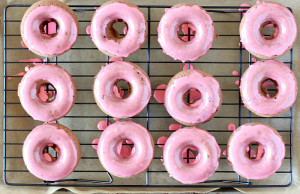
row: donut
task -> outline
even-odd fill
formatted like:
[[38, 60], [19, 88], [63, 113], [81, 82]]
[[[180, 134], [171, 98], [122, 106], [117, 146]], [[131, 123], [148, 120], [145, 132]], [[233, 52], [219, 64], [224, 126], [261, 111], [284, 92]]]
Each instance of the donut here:
[[[21, 35], [24, 43], [29, 50], [38, 55], [46, 57], [51, 57], [61, 55], [67, 51], [72, 47], [76, 40], [78, 35], [78, 25], [79, 25], [77, 17], [71, 8], [67, 5], [57, 0], [41, 0], [32, 5], [25, 13], [22, 19], [21, 24]], [[56, 24], [57, 32], [52, 34], [47, 34], [47, 33], [44, 27], [53, 22]]]
[[[64, 126], [59, 124], [44, 124], [38, 126], [32, 130], [26, 138], [23, 147], [23, 159], [26, 166], [30, 173], [39, 178], [44, 180], [51, 181], [55, 181], [63, 178], [71, 174], [76, 167], [81, 157], [81, 153], [79, 141], [75, 135], [71, 130]], [[45, 151], [47, 147], [51, 147], [58, 153], [58, 157], [55, 158]]]
[[[232, 167], [235, 172], [244, 177], [248, 179], [264, 179], [268, 177], [277, 171], [280, 167], [283, 161], [285, 154], [285, 145], [281, 137], [276, 130], [267, 125], [260, 123], [248, 123], [239, 127], [230, 137], [227, 146], [227, 158], [229, 163]], [[250, 144], [257, 144], [258, 146], [256, 157], [255, 159], [250, 159], [248, 153]]]
[[[24, 76], [19, 84], [18, 89], [18, 94], [21, 104], [27, 113], [35, 120], [45, 121], [48, 122], [56, 120], [66, 115], [70, 111], [73, 106], [75, 102], [76, 92], [76, 88], [73, 80], [71, 77], [63, 68], [53, 64], [42, 64], [30, 69]], [[41, 91], [42, 93], [47, 86], [53, 86], [53, 91], [48, 92], [46, 98], [41, 95]]]
[[[96, 75], [93, 88], [95, 100], [102, 111], [111, 116], [117, 118], [125, 118], [134, 116], [142, 111], [148, 103], [150, 99], [151, 95], [151, 89], [150, 80], [146, 73], [137, 65], [129, 62], [121, 61], [117, 61], [107, 65]], [[125, 98], [115, 95], [114, 88], [120, 80], [124, 80], [129, 86], [129, 95]]]
[[[266, 117], [270, 117], [275, 116], [281, 114], [290, 108], [293, 104], [295, 102], [298, 90], [296, 78], [294, 74], [290, 68], [283, 63], [279, 61], [273, 60], [268, 60], [266, 61], [258, 61], [249, 67], [242, 76], [241, 80], [240, 89], [241, 97], [245, 106], [250, 110], [256, 114], [260, 116]], [[275, 94], [270, 96], [263, 84], [267, 81], [272, 81], [276, 88]]]
[[[166, 143], [163, 148], [163, 162], [166, 169], [170, 175], [172, 177], [184, 184], [191, 184], [196, 183], [203, 182], [213, 175], [217, 169], [219, 165], [219, 160], [221, 151], [214, 137], [206, 131], [202, 129], [195, 127], [189, 127], [187, 128], [182, 128], [173, 133], [168, 139]], [[194, 160], [190, 163], [185, 162], [184, 153], [187, 148], [198, 150], [198, 154]]]
[[[212, 76], [206, 72], [199, 70], [194, 69], [190, 70], [186, 70], [182, 71], [177, 74], [169, 81], [165, 94], [165, 102], [164, 104], [169, 114], [177, 121], [183, 124], [188, 125], [198, 125], [207, 122], [213, 118], [218, 111], [221, 105], [222, 101], [222, 96], [220, 86], [217, 80]], [[199, 91], [201, 96], [200, 100], [192, 104], [185, 102], [183, 98], [190, 89], [195, 89]]]
[[[192, 61], [204, 55], [211, 47], [215, 36], [214, 32], [214, 28], [213, 21], [207, 12], [203, 9], [197, 5], [191, 4], [182, 3], [174, 6], [171, 8], [166, 10], [159, 23], [158, 28], [158, 41], [163, 49], [164, 53], [170, 56], [176, 60], [179, 60], [183, 62], [188, 61]], [[188, 41], [183, 40], [178, 36], [178, 32], [181, 26], [188, 23], [192, 25], [195, 32], [194, 38], [192, 40]]]
[[[143, 14], [136, 5], [126, 1], [121, 0], [114, 0], [103, 4], [100, 8], [96, 9], [91, 22], [91, 26], [90, 31], [92, 40], [96, 46], [99, 50], [107, 55], [115, 57], [127, 57], [131, 54], [137, 51], [143, 44], [147, 36], [147, 23], [145, 18]], [[125, 23], [127, 32], [126, 32], [124, 37], [119, 37], [119, 32], [112, 26], [117, 22], [121, 22]]]
[[[101, 136], [99, 140], [97, 151], [98, 156], [100, 161], [102, 165], [107, 171], [116, 176], [124, 178], [133, 176], [139, 174], [143, 172], [148, 168], [152, 161], [154, 154], [154, 145], [153, 140], [149, 132], [142, 126], [132, 121], [119, 121], [115, 123], [108, 126], [104, 131]], [[126, 155], [121, 154], [121, 148], [124, 141], [128, 142], [129, 139], [134, 146], [130, 154]]]
[[[294, 42], [295, 42], [297, 34], [297, 27], [295, 19], [293, 15], [290, 10], [280, 4], [271, 2], [262, 2], [250, 8], [244, 15], [240, 24], [240, 34], [241, 42], [250, 53], [257, 57], [265, 59], [271, 59], [279, 57], [283, 55], [292, 48]], [[261, 32], [264, 26], [272, 24], [274, 28], [274, 33], [269, 37], [264, 37]]]

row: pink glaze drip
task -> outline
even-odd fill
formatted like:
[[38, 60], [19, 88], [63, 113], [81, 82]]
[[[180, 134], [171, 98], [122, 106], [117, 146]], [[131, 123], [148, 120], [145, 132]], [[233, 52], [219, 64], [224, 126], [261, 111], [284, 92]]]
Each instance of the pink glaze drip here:
[[117, 152], [119, 153], [121, 157], [126, 158], [130, 157], [132, 155], [135, 150], [133, 147], [133, 149], [128, 145], [122, 145], [122, 144], [121, 142], [117, 148]]
[[106, 129], [108, 125], [112, 125], [111, 124], [109, 121], [107, 126], [107, 121], [105, 120], [101, 120], [103, 121], [99, 121], [97, 125], [97, 129], [102, 131]]
[[[175, 59], [183, 62], [187, 61], [191, 61], [195, 60], [206, 53], [211, 47], [214, 39], [215, 38], [213, 22], [211, 18], [208, 13], [197, 5], [184, 5], [174, 8], [168, 9], [161, 19], [159, 23], [158, 30], [158, 40], [165, 53]], [[181, 40], [178, 36], [178, 32], [181, 25], [187, 23], [188, 23], [195, 28], [195, 37], [190, 41], [185, 41]]]
[[183, 127], [182, 126], [181, 124], [174, 123], [176, 124], [170, 124], [169, 126], [169, 130], [174, 131], [178, 130]]
[[[263, 179], [268, 177], [274, 173], [279, 169], [281, 165], [285, 155], [285, 145], [278, 133], [275, 133], [272, 128], [264, 124], [256, 123], [250, 123], [240, 126], [232, 135], [229, 142], [227, 147], [228, 159], [232, 166], [234, 171], [246, 178], [251, 179]], [[255, 159], [250, 159], [244, 151], [251, 144], [256, 142], [262, 145], [259, 149], [258, 154], [256, 154], [257, 158]], [[265, 152], [262, 156], [262, 149]]]
[[86, 32], [91, 38], [91, 26], [89, 24], [86, 28]]
[[235, 85], [238, 86], [240, 85], [240, 81], [238, 79], [236, 82], [235, 80]]
[[123, 61], [123, 58], [121, 57], [112, 57], [108, 60], [111, 62], [119, 61]]
[[235, 131], [236, 129], [236, 127], [234, 123], [230, 123], [228, 126], [228, 130], [231, 131]]
[[[195, 31], [195, 29], [193, 25], [189, 24], [183, 24], [182, 27], [182, 31], [185, 36], [182, 37], [182, 40], [186, 42], [191, 40], [195, 37], [194, 36], [190, 36], [190, 37], [187, 35], [193, 35], [193, 34]], [[190, 33], [189, 31], [190, 28]]]
[[193, 65], [191, 63], [190, 65], [190, 69], [188, 63], [185, 63], [183, 67], [183, 70], [194, 69]]
[[[165, 96], [165, 106], [170, 115], [175, 119], [180, 122], [188, 123], [192, 125], [206, 122], [209, 119], [214, 115], [221, 103], [221, 99], [220, 94], [221, 93], [219, 83], [212, 77], [204, 77], [201, 73], [196, 70], [186, 70], [186, 76], [180, 77], [172, 81], [168, 86]], [[198, 103], [191, 104], [189, 107], [183, 100], [183, 95], [190, 89], [197, 89], [201, 94], [201, 99], [196, 102]]]
[[253, 57], [254, 58], [251, 58], [252, 63], [253, 62], [256, 62], [257, 60], [257, 59]]
[[237, 71], [233, 71], [232, 74], [234, 76], [239, 76], [239, 72]]
[[125, 92], [123, 92], [125, 91], [121, 89], [123, 88], [116, 86], [113, 87], [113, 92], [115, 96], [121, 99], [123, 98]]
[[[189, 150], [194, 150], [190, 148], [192, 147], [188, 147], [184, 149], [182, 153], [182, 157], [184, 162], [187, 163], [193, 164], [196, 160], [195, 155]], [[193, 146], [193, 149], [194, 147], [197, 151], [197, 148]]]
[[120, 121], [120, 118], [113, 118], [113, 120], [118, 121]]
[[[260, 115], [269, 116], [273, 116], [281, 113], [289, 108], [295, 102], [297, 94], [297, 84], [295, 76], [289, 67], [288, 67], [283, 63], [279, 61], [271, 60], [266, 61], [259, 61], [249, 67], [242, 77], [241, 82], [240, 89], [242, 98], [245, 105], [252, 111]], [[266, 97], [260, 93], [261, 83], [267, 79], [271, 79], [276, 81], [278, 85], [278, 91], [275, 97]]]
[[93, 149], [97, 150], [98, 145], [99, 141], [99, 138], [95, 138], [97, 139], [93, 139], [92, 143], [93, 145], [92, 144]]
[[[144, 43], [147, 32], [146, 21], [144, 15], [136, 7], [132, 7], [124, 3], [114, 2], [101, 7], [95, 11], [91, 24], [91, 33], [92, 39], [98, 49], [103, 50], [113, 55], [123, 57], [128, 57], [132, 53], [139, 49], [142, 44]], [[121, 18], [128, 26], [128, 30], [125, 37], [121, 41], [117, 41], [108, 38], [107, 32], [106, 27], [107, 29], [109, 23]]]
[[49, 35], [57, 33], [56, 32], [56, 23], [54, 22], [49, 22], [48, 24], [44, 26], [44, 32], [47, 32], [47, 26], [48, 28], [48, 33], [46, 34], [51, 34]]
[[39, 92], [39, 97], [42, 101], [46, 102], [53, 94], [53, 92], [51, 91], [47, 91], [45, 87], [46, 86], [41, 86]]
[[168, 138], [169, 137], [163, 136], [162, 136], [158, 138], [157, 143], [158, 145], [159, 143], [158, 147], [162, 148], [165, 146], [161, 144], [165, 144]]
[[227, 156], [227, 150], [225, 150], [221, 153], [225, 156]]
[[[239, 6], [243, 7], [251, 7], [251, 5], [246, 3], [244, 3]], [[240, 13], [242, 11], [246, 11], [250, 8], [239, 8]], [[245, 16], [243, 15], [247, 12], [243, 12], [242, 15]]]
[[156, 90], [154, 92], [154, 96], [155, 100], [159, 103], [164, 103], [165, 94], [165, 90], [167, 87], [167, 85], [166, 84], [162, 84], [158, 86], [157, 86]]
[[24, 48], [29, 48], [25, 45], [24, 41], [21, 41], [21, 46]]

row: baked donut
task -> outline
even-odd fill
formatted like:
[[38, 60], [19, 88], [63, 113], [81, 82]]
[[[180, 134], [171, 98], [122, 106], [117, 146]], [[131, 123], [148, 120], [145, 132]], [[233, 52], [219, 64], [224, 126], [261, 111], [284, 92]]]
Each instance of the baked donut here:
[[[260, 116], [266, 117], [270, 117], [278, 115], [286, 111], [292, 106], [296, 99], [298, 90], [296, 78], [294, 74], [288, 66], [283, 63], [279, 61], [273, 60], [268, 60], [266, 61], [258, 61], [252, 65], [246, 70], [242, 76], [241, 80], [240, 89], [241, 97], [245, 106], [250, 110], [256, 114]], [[272, 81], [276, 88], [276, 93], [270, 96], [267, 90], [264, 86], [265, 81]]]
[[[102, 111], [111, 116], [117, 118], [123, 118], [130, 117], [134, 116], [142, 111], [148, 103], [150, 99], [151, 95], [151, 89], [150, 80], [146, 73], [137, 65], [129, 62], [121, 61], [115, 61], [117, 62], [110, 63], [100, 70], [100, 72], [96, 75], [93, 88], [95, 100]], [[129, 86], [129, 95], [125, 98], [116, 95], [114, 91], [114, 86], [121, 80], [126, 81]]]
[[[294, 42], [295, 42], [297, 34], [297, 27], [295, 19], [293, 15], [290, 10], [280, 4], [271, 2], [263, 2], [251, 7], [244, 15], [240, 25], [240, 37], [242, 43], [249, 52], [257, 57], [265, 59], [271, 59], [279, 57], [283, 55], [292, 48]], [[274, 28], [274, 33], [270, 37], [266, 37], [261, 34], [263, 27], [271, 24]]]
[[[214, 32], [214, 28], [213, 21], [207, 12], [203, 9], [197, 5], [191, 4], [182, 3], [174, 6], [171, 8], [166, 10], [159, 23], [158, 28], [158, 40], [164, 52], [176, 60], [179, 60], [183, 62], [187, 61], [191, 61], [195, 60], [206, 53], [211, 47], [215, 36]], [[182, 40], [178, 35], [178, 31], [183, 24], [187, 24], [191, 25], [195, 34], [193, 39], [189, 41]]]
[[[212, 76], [206, 72], [201, 70], [191, 69], [182, 71], [177, 74], [169, 81], [165, 94], [165, 102], [164, 104], [169, 114], [177, 121], [183, 124], [188, 125], [197, 125], [202, 124], [212, 119], [218, 111], [221, 105], [222, 101], [222, 96], [220, 87], [218, 81]], [[199, 100], [192, 104], [185, 102], [183, 98], [187, 95], [187, 93], [190, 89], [194, 89], [198, 90], [201, 96], [200, 100]]]
[[[75, 102], [76, 92], [76, 88], [74, 82], [72, 78], [63, 68], [53, 64], [42, 64], [30, 69], [24, 76], [19, 84], [18, 89], [18, 95], [21, 103], [26, 112], [35, 120], [45, 121], [48, 122], [56, 120], [66, 115], [71, 109]], [[42, 96], [44, 89], [48, 86], [52, 86], [54, 90], [46, 96]]]
[[[227, 158], [234, 171], [240, 175], [248, 179], [263, 179], [268, 177], [277, 171], [280, 167], [283, 161], [285, 154], [285, 145], [281, 137], [276, 130], [267, 125], [259, 123], [248, 123], [241, 126], [230, 136], [227, 147]], [[255, 159], [250, 159], [248, 155], [249, 147], [252, 144], [257, 144], [258, 146], [256, 157]]]
[[[147, 36], [147, 23], [145, 18], [143, 14], [136, 5], [126, 1], [120, 0], [114, 0], [103, 4], [100, 8], [96, 9], [96, 11], [92, 19], [90, 31], [92, 40], [98, 49], [102, 52], [108, 55], [115, 57], [127, 57], [131, 54], [137, 51], [143, 44]], [[119, 37], [118, 31], [113, 27], [114, 23], [118, 22], [121, 21], [125, 23], [127, 30], [124, 37]]]
[[[139, 174], [143, 172], [148, 168], [152, 161], [154, 154], [154, 145], [153, 140], [149, 132], [142, 126], [132, 121], [119, 121], [115, 123], [108, 126], [104, 131], [101, 136], [99, 140], [97, 151], [99, 159], [102, 165], [105, 169], [111, 173], [116, 176], [125, 178], [133, 176]], [[121, 154], [122, 146], [123, 142], [128, 142], [128, 139], [134, 146], [130, 154], [126, 155]]]
[[[184, 184], [191, 184], [201, 182], [203, 182], [209, 178], [218, 168], [221, 151], [214, 137], [206, 131], [202, 129], [195, 127], [190, 127], [188, 128], [182, 128], [173, 133], [168, 139], [166, 143], [163, 148], [163, 162], [166, 169], [170, 175], [172, 177]], [[186, 148], [198, 150], [198, 154], [195, 158], [191, 163], [187, 163], [184, 158]]]
[[[79, 25], [77, 17], [71, 8], [67, 5], [57, 0], [41, 0], [32, 5], [25, 13], [22, 19], [21, 26], [21, 35], [24, 43], [29, 50], [38, 55], [46, 57], [51, 57], [60, 55], [64, 53], [70, 49], [76, 41], [78, 34], [78, 25]], [[53, 34], [46, 34], [45, 26], [52, 22], [56, 23], [57, 32]]]
[[[33, 129], [26, 138], [23, 147], [23, 158], [26, 166], [30, 173], [41, 179], [49, 181], [55, 181], [63, 178], [71, 174], [76, 167], [81, 157], [81, 153], [79, 141], [75, 135], [71, 130], [64, 126], [59, 124], [43, 124]], [[46, 147], [52, 147], [58, 154], [57, 159], [52, 156], [46, 152]]]

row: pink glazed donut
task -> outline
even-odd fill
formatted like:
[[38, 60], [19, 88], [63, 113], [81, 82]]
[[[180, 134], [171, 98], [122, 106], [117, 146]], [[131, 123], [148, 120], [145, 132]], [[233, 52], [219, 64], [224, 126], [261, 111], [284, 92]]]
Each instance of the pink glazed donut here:
[[[21, 24], [21, 33], [23, 41], [29, 50], [39, 55], [47, 57], [51, 57], [60, 55], [64, 53], [70, 49], [76, 41], [78, 34], [78, 21], [77, 17], [71, 8], [67, 5], [57, 0], [42, 0], [34, 4], [28, 9], [23, 17]], [[46, 25], [51, 22], [55, 22], [57, 27], [57, 33], [51, 34], [47, 34], [44, 29]]]
[[[28, 170], [32, 174], [41, 179], [49, 181], [55, 181], [63, 178], [71, 174], [79, 162], [81, 153], [79, 141], [75, 135], [71, 130], [64, 126], [59, 124], [43, 124], [33, 129], [27, 137], [24, 143], [23, 148], [23, 159]], [[46, 152], [46, 147], [52, 147], [58, 154], [57, 160]]]
[[[63, 68], [53, 64], [42, 64], [30, 69], [25, 75], [22, 80], [19, 84], [18, 90], [18, 94], [21, 103], [26, 112], [36, 120], [44, 121], [48, 122], [56, 120], [66, 115], [71, 109], [75, 102], [76, 94], [76, 90], [74, 82], [70, 75]], [[41, 91], [43, 87], [51, 85], [54, 89], [53, 93], [54, 95], [54, 99], [48, 99], [48, 97], [45, 99], [41, 97]]]
[[[147, 26], [146, 20], [143, 14], [136, 5], [126, 1], [113, 0], [103, 4], [100, 8], [97, 9], [92, 19], [91, 23], [91, 27], [90, 31], [92, 39], [97, 48], [102, 52], [108, 55], [115, 57], [127, 57], [131, 54], [137, 51], [143, 44], [147, 36]], [[127, 32], [126, 32], [124, 37], [118, 37], [119, 35], [118, 31], [113, 27], [114, 22], [115, 23], [119, 21], [125, 22]]]
[[[161, 19], [159, 23], [158, 30], [158, 40], [165, 53], [170, 56], [176, 60], [181, 60], [182, 62], [195, 60], [206, 53], [211, 47], [215, 36], [214, 32], [214, 28], [213, 21], [207, 12], [203, 9], [197, 5], [189, 4], [178, 4], [169, 9], [166, 9], [166, 12]], [[178, 33], [180, 26], [187, 23], [191, 24], [195, 32], [195, 37], [190, 41], [184, 41], [179, 38]]]
[[[197, 125], [202, 124], [212, 119], [218, 111], [220, 107], [222, 102], [222, 98], [220, 86], [217, 80], [212, 76], [206, 72], [199, 70], [194, 69], [192, 70], [186, 70], [182, 71], [177, 74], [169, 81], [165, 94], [165, 104], [166, 109], [171, 116], [176, 120], [181, 123], [187, 125]], [[199, 91], [201, 95], [201, 99], [192, 104], [187, 104], [183, 99], [187, 91], [191, 89], [195, 89]]]
[[[248, 179], [263, 179], [268, 177], [274, 173], [280, 168], [284, 158], [285, 154], [285, 145], [281, 137], [276, 130], [267, 125], [259, 123], [249, 123], [241, 126], [235, 131], [233, 133], [229, 139], [227, 147], [227, 158], [234, 171], [240, 175]], [[257, 154], [255, 159], [250, 159], [248, 155], [249, 147], [252, 144], [258, 144]]]
[[[166, 143], [163, 148], [163, 159], [165, 168], [169, 172], [170, 176], [174, 178], [184, 184], [192, 184], [194, 183], [203, 182], [209, 178], [218, 168], [221, 151], [214, 137], [204, 130], [196, 127], [189, 127], [180, 129], [173, 133], [168, 139]], [[185, 149], [191, 146], [196, 148], [198, 150], [198, 154], [195, 160], [191, 163], [186, 163], [183, 157]]]
[[[126, 177], [130, 177], [141, 173], [145, 171], [151, 163], [154, 155], [154, 147], [153, 140], [149, 132], [142, 126], [132, 121], [120, 121], [110, 125], [105, 129], [100, 138], [98, 145], [97, 151], [99, 159], [103, 167], [108, 171], [116, 176], [125, 178]], [[121, 155], [119, 147], [126, 140], [130, 140], [134, 145], [130, 155], [125, 157]]]
[[[149, 78], [143, 70], [137, 65], [129, 62], [121, 61], [117, 61], [107, 65], [103, 68], [100, 71], [95, 78], [93, 89], [95, 99], [99, 107], [107, 114], [113, 117], [120, 118], [125, 118], [134, 116], [142, 111], [149, 101], [151, 94], [151, 87]], [[125, 98], [119, 97], [121, 96], [116, 96], [113, 89], [120, 80], [126, 81], [129, 86], [129, 96]]]
[[[271, 59], [276, 58], [281, 56], [291, 49], [296, 39], [297, 33], [297, 27], [295, 19], [293, 15], [290, 10], [280, 4], [271, 2], [262, 2], [250, 8], [244, 15], [240, 25], [240, 32], [241, 42], [249, 52], [256, 56], [260, 58], [267, 59]], [[272, 24], [275, 32], [270, 37], [266, 37], [261, 34], [262, 27]]]
[[[286, 111], [292, 106], [296, 99], [298, 90], [296, 78], [294, 74], [288, 66], [283, 63], [279, 61], [273, 60], [268, 60], [266, 61], [259, 61], [249, 67], [243, 75], [241, 79], [240, 90], [242, 99], [246, 107], [253, 112], [258, 115], [265, 117], [270, 117], [278, 115]], [[276, 88], [276, 93], [272, 96], [269, 95], [266, 88], [262, 86], [266, 80], [272, 81]]]

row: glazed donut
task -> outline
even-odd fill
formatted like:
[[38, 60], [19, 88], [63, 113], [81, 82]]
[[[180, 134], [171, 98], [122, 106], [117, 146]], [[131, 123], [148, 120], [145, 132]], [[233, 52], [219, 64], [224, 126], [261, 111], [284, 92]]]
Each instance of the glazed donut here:
[[[21, 103], [26, 112], [35, 120], [45, 121], [48, 122], [56, 120], [66, 115], [71, 109], [75, 102], [76, 90], [74, 82], [70, 75], [66, 72], [63, 68], [53, 64], [42, 64], [30, 69], [25, 75], [19, 84], [18, 89], [18, 95]], [[41, 92], [42, 88], [50, 85], [55, 89], [50, 93], [54, 95], [54, 99], [50, 99], [50, 96], [42, 97]]]
[[[203, 9], [197, 5], [191, 4], [178, 4], [169, 9], [166, 9], [166, 12], [161, 19], [159, 23], [158, 30], [158, 40], [164, 52], [176, 60], [179, 60], [183, 62], [187, 61], [191, 61], [195, 60], [206, 53], [211, 47], [215, 36], [214, 32], [214, 28], [213, 21], [207, 12]], [[180, 26], [187, 23], [191, 24], [195, 32], [195, 37], [190, 41], [184, 41], [179, 38], [178, 33]]]
[[[212, 119], [218, 111], [220, 107], [222, 102], [222, 98], [221, 91], [218, 81], [212, 76], [206, 72], [199, 70], [192, 69], [194, 70], [186, 70], [182, 71], [177, 74], [169, 81], [165, 94], [165, 104], [166, 109], [171, 116], [177, 121], [183, 124], [188, 125], [197, 125], [202, 124]], [[201, 95], [201, 99], [192, 104], [187, 104], [183, 99], [184, 95], [191, 89], [195, 89], [199, 91]]]
[[[202, 129], [195, 127], [190, 127], [188, 128], [182, 128], [173, 133], [168, 139], [166, 143], [163, 148], [163, 159], [164, 165], [170, 176], [174, 178], [184, 184], [191, 184], [201, 182], [203, 182], [209, 178], [218, 168], [221, 151], [214, 137], [206, 131]], [[198, 154], [192, 163], [186, 163], [183, 158], [184, 152], [186, 149], [191, 147], [198, 149]]]
[[[63, 178], [71, 174], [77, 165], [80, 159], [81, 153], [79, 141], [75, 135], [71, 130], [64, 126], [59, 124], [45, 124], [35, 127], [26, 138], [23, 147], [23, 156], [24, 162], [26, 166], [30, 173], [41, 179], [49, 181], [55, 181]], [[46, 147], [52, 147], [58, 154], [57, 160], [46, 152]]]
[[[240, 25], [240, 37], [242, 43], [249, 52], [257, 57], [265, 59], [271, 59], [279, 57], [283, 55], [292, 48], [294, 42], [295, 42], [297, 34], [297, 27], [295, 19], [293, 15], [290, 10], [280, 4], [271, 2], [262, 2], [250, 8], [244, 15]], [[274, 27], [274, 33], [269, 37], [265, 37], [261, 34], [261, 30], [268, 24], [272, 24]]]
[[[285, 145], [281, 137], [276, 130], [267, 125], [259, 123], [249, 123], [241, 126], [230, 136], [227, 147], [227, 158], [234, 171], [240, 175], [248, 179], [263, 179], [268, 177], [274, 173], [279, 169], [283, 161], [285, 154]], [[257, 154], [255, 159], [250, 159], [248, 155], [249, 147], [252, 144], [258, 144]]]
[[[90, 31], [92, 39], [97, 48], [102, 52], [108, 55], [115, 57], [127, 57], [131, 54], [137, 51], [143, 44], [147, 36], [147, 26], [146, 20], [143, 14], [136, 5], [126, 1], [114, 0], [103, 4], [100, 8], [97, 9], [92, 19]], [[124, 37], [120, 38], [117, 30], [112, 25], [118, 21], [123, 21], [127, 27], [126, 26], [127, 31]]]
[[[117, 61], [107, 65], [103, 68], [100, 71], [95, 78], [93, 89], [95, 99], [98, 105], [102, 110], [102, 111], [111, 116], [117, 118], [123, 118], [135, 116], [137, 114], [142, 111], [149, 101], [151, 94], [151, 87], [149, 78], [143, 70], [137, 65], [129, 62], [121, 61]], [[121, 79], [127, 82], [129, 86], [129, 96], [126, 98], [121, 98], [115, 94], [113, 88]]]
[[[145, 171], [151, 163], [154, 155], [154, 147], [153, 140], [149, 132], [142, 126], [134, 122], [130, 121], [120, 121], [110, 125], [105, 129], [100, 138], [98, 145], [97, 151], [99, 159], [103, 167], [108, 171], [114, 175], [120, 177], [130, 177], [141, 173]], [[120, 148], [125, 140], [130, 140], [134, 145], [130, 155], [125, 156], [120, 153]]]
[[[296, 78], [294, 74], [288, 66], [283, 63], [279, 61], [273, 60], [268, 60], [266, 61], [259, 61], [249, 67], [243, 75], [241, 79], [240, 90], [241, 96], [244, 103], [247, 108], [256, 114], [260, 116], [266, 117], [270, 117], [278, 115], [284, 112], [290, 108], [293, 104], [295, 102], [298, 90]], [[270, 96], [267, 91], [263, 84], [267, 80], [271, 80], [276, 87], [276, 92], [274, 96]]]
[[[27, 10], [22, 19], [21, 26], [21, 34], [23, 41], [28, 49], [36, 54], [47, 57], [51, 57], [60, 55], [64, 53], [70, 49], [76, 41], [78, 34], [78, 21], [77, 17], [71, 8], [67, 5], [57, 0], [41, 0], [34, 4]], [[45, 26], [52, 22], [55, 22], [57, 27], [57, 33], [51, 34], [47, 34], [44, 29], [44, 25]]]

